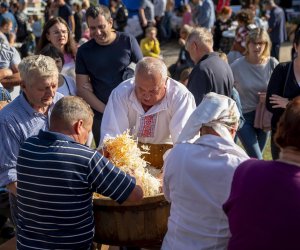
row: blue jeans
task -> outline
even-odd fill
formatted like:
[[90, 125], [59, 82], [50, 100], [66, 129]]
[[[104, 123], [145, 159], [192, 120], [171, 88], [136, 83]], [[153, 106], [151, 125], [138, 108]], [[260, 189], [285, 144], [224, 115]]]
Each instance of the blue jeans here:
[[269, 132], [266, 132], [261, 129], [254, 128], [254, 125], [255, 111], [251, 111], [253, 112], [244, 113], [243, 116], [244, 116], [245, 122], [243, 126], [237, 133], [240, 140], [248, 155], [252, 158], [263, 159], [263, 158], [262, 154], [268, 138]]

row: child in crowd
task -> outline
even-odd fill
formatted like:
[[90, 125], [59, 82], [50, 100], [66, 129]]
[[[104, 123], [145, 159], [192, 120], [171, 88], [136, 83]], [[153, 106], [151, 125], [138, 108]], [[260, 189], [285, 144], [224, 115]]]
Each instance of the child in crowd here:
[[186, 68], [181, 72], [179, 81], [184, 85], [187, 86], [188, 81], [189, 77], [190, 74], [193, 68], [191, 67], [187, 67], [189, 68]]
[[181, 72], [186, 68], [195, 66], [188, 52], [185, 47], [186, 40], [193, 28], [192, 26], [186, 24], [181, 27], [180, 32], [180, 37], [178, 41], [179, 44], [181, 48], [180, 49], [177, 61], [168, 68], [172, 78], [179, 81]]
[[236, 59], [242, 56], [244, 53], [246, 49], [246, 38], [250, 30], [256, 27], [253, 23], [254, 21], [254, 17], [253, 12], [249, 9], [244, 9], [237, 13], [236, 18], [237, 23], [238, 21], [238, 26], [236, 30], [236, 34], [231, 51], [228, 55], [228, 60], [230, 65], [235, 59]]
[[33, 15], [32, 18], [32, 22], [31, 20], [32, 24], [31, 25], [32, 31], [35, 37], [35, 43], [38, 44], [38, 42], [42, 34], [42, 25], [43, 27], [41, 19], [38, 15]]
[[143, 56], [155, 57], [156, 58], [161, 58], [160, 51], [160, 46], [159, 42], [157, 38], [157, 28], [155, 27], [149, 27], [147, 28], [146, 29], [146, 37], [141, 40], [140, 45]]
[[226, 6], [225, 8], [224, 6], [218, 15], [218, 18], [215, 24], [214, 33], [214, 49], [215, 51], [220, 50], [224, 52], [229, 52], [230, 48], [228, 48], [228, 41], [226, 41], [222, 35], [224, 31], [228, 30], [231, 25], [232, 22], [231, 17], [232, 13], [232, 9], [231, 8]]
[[182, 8], [183, 10], [182, 21], [182, 25], [186, 25], [185, 24], [189, 25], [193, 25], [192, 17], [192, 13], [190, 4], [184, 4]]

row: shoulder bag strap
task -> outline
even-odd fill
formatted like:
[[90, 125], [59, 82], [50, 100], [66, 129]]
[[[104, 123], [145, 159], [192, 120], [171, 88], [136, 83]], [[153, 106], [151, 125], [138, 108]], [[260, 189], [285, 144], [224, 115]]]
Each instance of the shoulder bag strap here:
[[291, 68], [293, 64], [293, 63], [292, 61], [289, 65], [286, 77], [283, 90], [282, 97], [284, 97], [285, 92], [287, 83], [291, 69]]
[[66, 83], [68, 89], [69, 95], [73, 95], [71, 93], [69, 84], [66, 77], [62, 74], [61, 75]]

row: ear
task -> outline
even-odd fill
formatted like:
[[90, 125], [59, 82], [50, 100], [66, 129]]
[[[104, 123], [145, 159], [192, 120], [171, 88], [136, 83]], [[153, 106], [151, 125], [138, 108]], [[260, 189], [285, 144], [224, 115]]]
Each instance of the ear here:
[[113, 18], [110, 18], [108, 21], [108, 22], [112, 27], [113, 25]]
[[79, 135], [81, 134], [81, 130], [83, 126], [83, 120], [78, 120], [78, 121], [74, 123], [73, 127], [76, 134]]
[[46, 38], [49, 42], [50, 40], [50, 34], [49, 36], [48, 32], [46, 32]]
[[20, 85], [21, 90], [25, 91], [24, 90], [26, 89], [26, 85], [23, 80], [22, 82], [21, 80]]
[[297, 47], [296, 43], [293, 43], [293, 48], [294, 46], [295, 52], [297, 52], [298, 54]]

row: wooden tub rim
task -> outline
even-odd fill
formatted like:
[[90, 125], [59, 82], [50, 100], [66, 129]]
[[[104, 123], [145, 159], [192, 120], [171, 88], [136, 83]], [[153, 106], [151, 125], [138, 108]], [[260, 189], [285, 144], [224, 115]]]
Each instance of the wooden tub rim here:
[[107, 197], [95, 198], [93, 201], [94, 206], [137, 206], [150, 204], [162, 202], [167, 202], [163, 193], [159, 193], [159, 194], [151, 196], [144, 197], [141, 201], [134, 202], [132, 201], [126, 201], [121, 204], [120, 204], [113, 200]]

